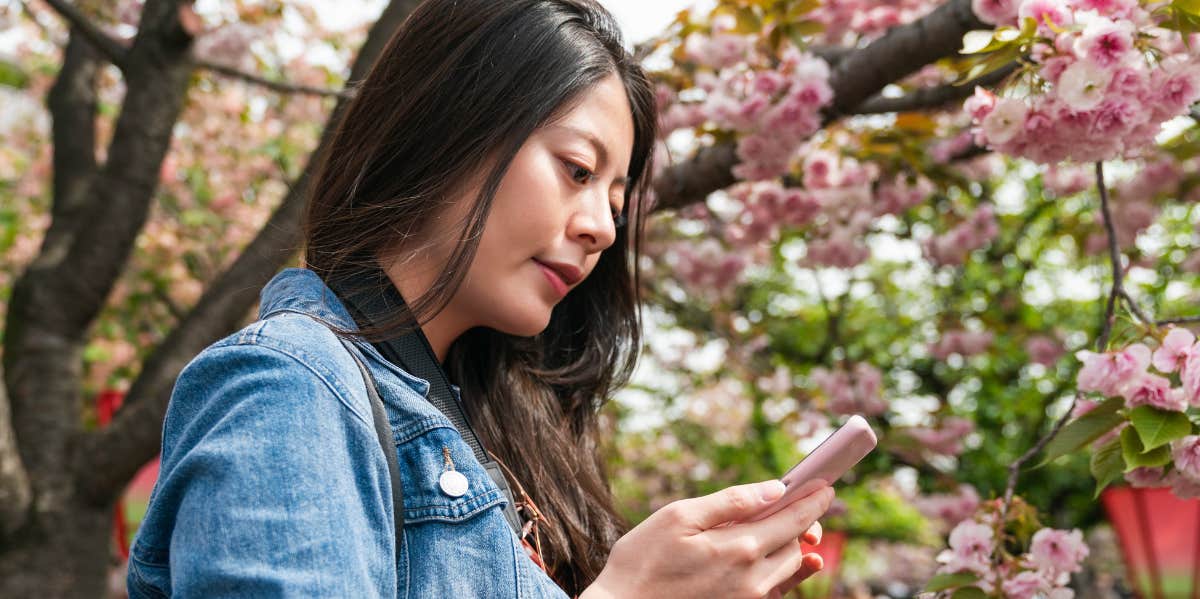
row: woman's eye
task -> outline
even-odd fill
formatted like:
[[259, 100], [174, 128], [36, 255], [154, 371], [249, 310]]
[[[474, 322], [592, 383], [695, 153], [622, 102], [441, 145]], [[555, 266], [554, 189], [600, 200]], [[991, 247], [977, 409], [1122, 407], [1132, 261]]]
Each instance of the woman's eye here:
[[571, 162], [565, 162], [571, 177], [574, 181], [581, 184], [585, 184], [589, 183], [594, 175], [590, 170]]

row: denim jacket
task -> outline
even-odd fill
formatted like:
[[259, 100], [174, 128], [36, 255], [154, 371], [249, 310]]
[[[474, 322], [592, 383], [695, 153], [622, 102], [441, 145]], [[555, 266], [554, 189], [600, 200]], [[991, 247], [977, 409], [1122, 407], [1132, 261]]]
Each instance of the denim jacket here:
[[[127, 578], [129, 597], [432, 597], [566, 597], [560, 588], [529, 558], [501, 512], [507, 501], [448, 419], [425, 398], [429, 384], [392, 364], [367, 343], [355, 343], [374, 378], [390, 421], [404, 493], [403, 539], [396, 543], [388, 466], [378, 444], [367, 390], [352, 356], [320, 319], [351, 330], [356, 325], [344, 306], [313, 271], [295, 268], [281, 271], [262, 291], [258, 321], [205, 349], [184, 368], [175, 384], [163, 426], [160, 472], [144, 519], [131, 550]], [[456, 497], [442, 491], [438, 477], [448, 468], [442, 453], [448, 450], [455, 468], [469, 480], [466, 493]]]

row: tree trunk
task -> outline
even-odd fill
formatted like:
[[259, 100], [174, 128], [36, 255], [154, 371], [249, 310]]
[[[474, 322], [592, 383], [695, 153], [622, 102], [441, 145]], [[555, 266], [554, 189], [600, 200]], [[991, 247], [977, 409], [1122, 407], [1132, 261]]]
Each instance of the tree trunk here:
[[112, 552], [112, 506], [98, 507], [72, 501], [62, 502], [62, 509], [52, 512], [42, 512], [11, 538], [5, 551], [0, 554], [0, 597], [55, 597], [67, 599], [95, 599], [105, 597], [108, 584], [108, 574], [116, 559]]

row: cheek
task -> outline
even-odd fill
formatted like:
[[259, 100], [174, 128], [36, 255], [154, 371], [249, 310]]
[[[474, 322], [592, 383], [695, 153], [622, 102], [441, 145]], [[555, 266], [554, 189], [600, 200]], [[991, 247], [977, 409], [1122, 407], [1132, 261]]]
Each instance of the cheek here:
[[508, 171], [499, 188], [491, 210], [483, 241], [493, 241], [497, 246], [527, 250], [533, 245], [535, 252], [560, 233], [564, 194], [568, 193], [549, 156], [519, 155]]

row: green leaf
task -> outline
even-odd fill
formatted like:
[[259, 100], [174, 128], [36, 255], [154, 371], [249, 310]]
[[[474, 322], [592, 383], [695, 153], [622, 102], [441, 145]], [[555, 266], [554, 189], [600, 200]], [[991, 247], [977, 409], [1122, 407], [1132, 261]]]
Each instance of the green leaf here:
[[1118, 412], [1123, 406], [1123, 400], [1119, 398], [1110, 398], [1097, 407], [1064, 426], [1045, 448], [1045, 457], [1038, 466], [1042, 466], [1064, 455], [1074, 452], [1095, 440], [1126, 420]]
[[763, 29], [761, 20], [752, 8], [748, 7], [739, 7], [735, 13], [736, 23], [734, 31], [738, 33], [748, 34], [760, 32]]
[[924, 590], [927, 592], [938, 592], [952, 588], [973, 584], [979, 580], [979, 575], [969, 572], [962, 572], [958, 573], [939, 574], [934, 576], [927, 584]]
[[27, 88], [29, 82], [29, 76], [19, 65], [5, 60], [0, 60], [0, 85], [21, 89]]
[[981, 588], [974, 586], [967, 586], [958, 589], [951, 595], [951, 599], [987, 599], [987, 595]]
[[1191, 423], [1184, 413], [1163, 410], [1150, 406], [1144, 405], [1134, 408], [1130, 413], [1130, 420], [1133, 427], [1137, 432], [1145, 452], [1149, 451], [1185, 436], [1191, 431]]
[[1200, 17], [1200, 0], [1175, 0], [1172, 4], [1173, 8], [1183, 13], [1194, 16]]
[[1123, 475], [1125, 464], [1122, 454], [1122, 447], [1119, 438], [1114, 438], [1093, 452], [1090, 462], [1090, 470], [1097, 483], [1094, 498], [1098, 497], [1103, 489]]
[[1126, 464], [1125, 473], [1139, 467], [1157, 467], [1165, 465], [1171, 461], [1171, 455], [1168, 447], [1162, 446], [1152, 450], [1146, 451], [1133, 427], [1127, 427], [1120, 433], [1120, 442], [1122, 450], [1122, 456]]

